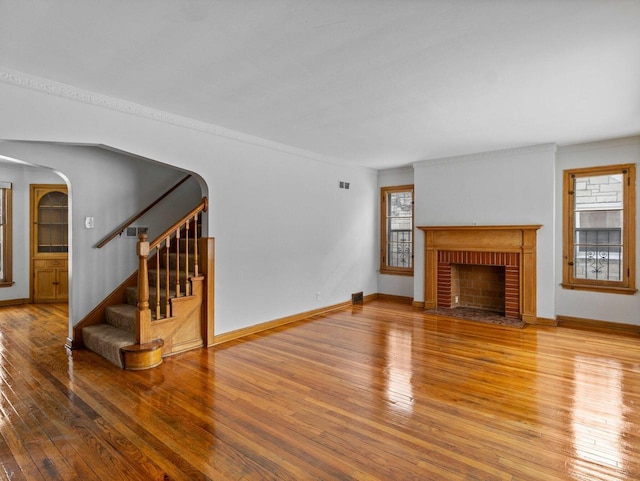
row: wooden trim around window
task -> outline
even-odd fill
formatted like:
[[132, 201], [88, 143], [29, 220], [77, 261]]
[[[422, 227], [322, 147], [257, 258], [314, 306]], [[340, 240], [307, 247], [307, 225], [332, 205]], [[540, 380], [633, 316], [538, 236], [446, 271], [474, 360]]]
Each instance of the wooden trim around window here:
[[[414, 184], [408, 184], [410, 185], [390, 186], [381, 187], [380, 192], [380, 255], [379, 259], [380, 265], [379, 273], [381, 274], [407, 276], [413, 276], [414, 272], [414, 258], [415, 254], [414, 250], [415, 240], [415, 219], [414, 213], [415, 199]], [[389, 266], [386, 264], [387, 242], [387, 221], [387, 212], [386, 203], [388, 194], [396, 192], [408, 192], [409, 190], [412, 194], [412, 213], [411, 217], [412, 221], [412, 245], [411, 249], [412, 253], [412, 267], [401, 267]]]
[[[565, 170], [563, 174], [563, 278], [562, 287], [566, 289], [596, 291], [605, 293], [626, 294], [633, 294], [637, 292], [635, 279], [636, 275], [636, 265], [635, 254], [636, 250], [635, 237], [636, 196], [635, 189], [636, 179], [635, 164], [618, 164]], [[623, 181], [623, 203], [622, 240], [623, 250], [622, 281], [615, 281], [580, 279], [573, 278], [570, 262], [573, 262], [574, 241], [573, 196], [571, 192], [573, 174], [580, 177], [606, 175], [613, 175], [616, 174], [624, 174]]]
[[3, 204], [4, 224], [2, 228], [4, 229], [3, 235], [4, 241], [2, 248], [3, 278], [0, 281], [0, 288], [5, 287], [11, 287], [14, 283], [12, 277], [12, 188], [3, 188], [3, 194], [4, 198], [0, 199]]

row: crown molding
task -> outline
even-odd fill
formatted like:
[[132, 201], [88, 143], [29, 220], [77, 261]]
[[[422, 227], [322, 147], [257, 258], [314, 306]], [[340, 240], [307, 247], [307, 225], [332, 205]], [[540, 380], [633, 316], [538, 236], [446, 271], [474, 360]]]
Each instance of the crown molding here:
[[482, 152], [455, 156], [418, 161], [413, 164], [414, 168], [427, 167], [467, 161], [477, 161], [491, 159], [511, 157], [531, 153], [555, 153], [557, 150], [557, 145], [554, 143], [547, 143], [514, 148], [499, 150]]
[[636, 146], [640, 145], [640, 135], [633, 135], [631, 136], [623, 137], [612, 139], [606, 139], [587, 142], [583, 143], [564, 145], [559, 145], [559, 153], [579, 152], [613, 148], [617, 147], [632, 146]]
[[149, 120], [160, 122], [183, 128], [269, 149], [325, 163], [343, 166], [346, 165], [338, 159], [248, 134], [168, 112], [155, 109], [121, 99], [100, 94], [55, 81], [0, 67], [0, 82], [11, 85], [93, 106], [131, 115]]

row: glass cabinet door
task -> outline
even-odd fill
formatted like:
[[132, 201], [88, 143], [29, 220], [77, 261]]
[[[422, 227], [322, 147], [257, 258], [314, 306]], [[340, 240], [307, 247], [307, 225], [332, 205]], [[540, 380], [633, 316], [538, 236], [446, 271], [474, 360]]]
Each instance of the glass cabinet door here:
[[68, 196], [65, 192], [51, 191], [42, 196], [38, 204], [37, 246], [37, 253], [68, 253]]

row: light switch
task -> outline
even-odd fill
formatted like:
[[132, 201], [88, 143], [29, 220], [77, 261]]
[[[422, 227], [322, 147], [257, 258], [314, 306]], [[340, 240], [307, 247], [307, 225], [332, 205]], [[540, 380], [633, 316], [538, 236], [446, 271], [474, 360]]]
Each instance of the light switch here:
[[94, 227], [94, 217], [85, 217], [85, 228], [88, 229], [93, 229]]

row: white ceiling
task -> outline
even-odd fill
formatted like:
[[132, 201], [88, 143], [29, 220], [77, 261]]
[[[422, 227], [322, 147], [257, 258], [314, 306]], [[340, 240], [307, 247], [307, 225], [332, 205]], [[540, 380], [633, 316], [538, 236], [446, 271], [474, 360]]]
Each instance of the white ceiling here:
[[399, 166], [426, 159], [552, 142], [566, 144], [640, 134], [640, 0], [94, 0], [0, 0], [0, 68], [10, 69], [278, 142], [342, 161], [377, 168]]

